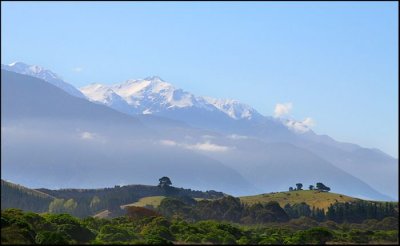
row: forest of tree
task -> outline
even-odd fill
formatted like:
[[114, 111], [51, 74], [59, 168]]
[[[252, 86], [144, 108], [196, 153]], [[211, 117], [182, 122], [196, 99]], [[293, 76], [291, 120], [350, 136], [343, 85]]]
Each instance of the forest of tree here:
[[133, 203], [144, 197], [153, 196], [185, 196], [208, 199], [216, 199], [224, 196], [224, 193], [211, 190], [206, 192], [168, 186], [162, 187], [158, 186], [142, 185], [136, 185], [116, 186], [112, 188], [94, 189], [62, 189], [58, 190], [42, 189], [31, 189], [2, 180], [1, 185], [2, 190], [1, 195], [1, 209], [12, 208], [19, 208], [27, 211], [40, 212], [68, 213], [81, 218], [94, 215], [100, 211], [107, 209], [112, 209], [116, 206]]
[[352, 223], [360, 223], [365, 220], [369, 220], [373, 219], [380, 220], [387, 217], [398, 217], [398, 209], [394, 203], [388, 202], [375, 202], [357, 201], [350, 203], [335, 203], [329, 206], [327, 210], [311, 207], [307, 203], [292, 204], [294, 205], [286, 204], [283, 209], [277, 202], [272, 201], [264, 204], [258, 203], [251, 205], [241, 203], [240, 199], [230, 196], [226, 196], [216, 200], [202, 200], [197, 202], [193, 199], [186, 197], [183, 199], [179, 197], [172, 197], [163, 199], [157, 211], [163, 215], [171, 218], [176, 217], [184, 218], [189, 221], [197, 221], [210, 219], [215, 220], [246, 224], [256, 224], [274, 222], [282, 222], [303, 217], [307, 217], [319, 222], [329, 221], [333, 221], [337, 223], [347, 222]]
[[[165, 217], [157, 212], [144, 208], [134, 208], [128, 210], [128, 215], [112, 219], [101, 219], [90, 217], [80, 219], [67, 214], [38, 214], [17, 209], [7, 209], [1, 211], [1, 244], [197, 244], [201, 243], [206, 244], [305, 244], [398, 244], [398, 219], [394, 217], [387, 217], [381, 221], [373, 220], [367, 220], [359, 224], [343, 223], [339, 224], [332, 221], [320, 222], [304, 217], [283, 222], [268, 223], [251, 226], [212, 220], [188, 221], [179, 217]], [[227, 217], [234, 218], [234, 213]], [[255, 209], [255, 213], [261, 210]]]
[[[158, 186], [135, 185], [101, 189], [77, 189], [49, 190], [45, 189], [33, 190], [7, 182], [2, 180], [1, 241], [5, 244], [159, 244], [182, 243], [227, 244], [323, 244], [327, 242], [334, 243], [377, 243], [394, 244], [398, 243], [398, 203], [384, 202], [359, 201], [331, 204], [326, 210], [309, 206], [305, 203], [286, 204], [283, 208], [275, 201], [246, 205], [238, 198], [214, 191], [203, 192], [173, 187], [169, 177], [161, 177]], [[142, 197], [156, 195], [166, 196], [157, 207], [148, 208], [131, 206], [121, 209], [119, 205], [131, 203]], [[94, 213], [106, 209], [117, 217], [113, 219], [102, 219], [91, 217]], [[3, 207], [3, 200], [7, 206], [17, 205], [24, 209], [43, 213], [24, 212], [18, 209]], [[328, 192], [329, 188], [317, 182], [317, 187]], [[295, 190], [301, 190], [303, 185], [297, 182]]]

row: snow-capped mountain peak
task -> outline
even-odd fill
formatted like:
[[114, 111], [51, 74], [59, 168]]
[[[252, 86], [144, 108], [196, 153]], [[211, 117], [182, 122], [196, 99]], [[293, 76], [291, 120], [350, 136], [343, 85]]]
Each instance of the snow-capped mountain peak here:
[[175, 90], [175, 88], [170, 84], [164, 81], [158, 77], [149, 77], [145, 79], [135, 79], [137, 80], [132, 79], [128, 80], [121, 84], [118, 84], [111, 87], [119, 94], [124, 97], [128, 97], [137, 95], [145, 93], [145, 94], [154, 93], [158, 93], [165, 92]]
[[40, 66], [36, 65], [29, 65], [25, 63], [21, 62], [14, 62], [8, 65], [1, 65], [1, 68], [9, 71], [38, 78], [47, 81], [47, 82], [56, 86], [62, 89], [68, 93], [76, 97], [85, 98], [85, 96], [77, 89], [73, 86], [62, 80], [58, 75], [51, 71]]
[[170, 109], [176, 107], [181, 108], [186, 107], [190, 107], [196, 104], [195, 97], [191, 94], [180, 89], [176, 89], [172, 84], [166, 82], [158, 77], [154, 76], [141, 80], [129, 80], [119, 85], [115, 85], [111, 87], [118, 94], [126, 100], [128, 104], [138, 107], [143, 106], [143, 111], [150, 112], [159, 112], [163, 109]]
[[257, 111], [248, 105], [239, 102], [239, 101], [231, 99], [217, 99], [208, 97], [204, 97], [204, 98], [207, 102], [211, 104], [234, 119], [252, 119], [255, 115], [260, 116], [261, 116]]
[[107, 92], [107, 88], [111, 89], [137, 111], [144, 114], [153, 113], [161, 113], [165, 111], [182, 108], [189, 108], [193, 107], [199, 109], [210, 111], [218, 111], [223, 113], [233, 119], [244, 119], [249, 120], [262, 117], [258, 112], [249, 106], [236, 100], [228, 99], [217, 99], [206, 97], [197, 96], [176, 87], [157, 76], [154, 76], [143, 79], [131, 79], [119, 84], [109, 86], [96, 84], [93, 84], [80, 89], [90, 100], [109, 104], [110, 100], [106, 98], [111, 96]]
[[2, 68], [8, 70], [19, 73], [36, 77], [44, 79], [50, 79], [48, 78], [62, 80], [60, 77], [51, 71], [37, 65], [29, 65], [22, 62], [14, 62], [8, 65], [2, 65]]
[[114, 92], [108, 87], [98, 83], [93, 83], [93, 84], [83, 87], [80, 90], [88, 97], [90, 101], [94, 101], [99, 102], [106, 104], [107, 104], [108, 100], [109, 102], [108, 98], [111, 97]]
[[87, 86], [80, 88], [80, 90], [90, 101], [106, 105], [118, 111], [128, 114], [134, 114], [139, 113], [135, 109], [130, 106], [126, 101], [111, 88], [108, 86], [97, 83], [94, 83]]
[[[264, 117], [248, 105], [232, 99], [219, 99], [207, 97], [196, 96], [182, 89], [175, 87], [158, 76], [150, 76], [143, 79], [129, 79], [119, 84], [107, 85], [96, 83], [77, 89], [64, 81], [56, 74], [49, 70], [37, 65], [29, 65], [22, 62], [15, 62], [8, 65], [2, 65], [2, 69], [39, 78], [44, 80], [62, 89], [72, 95], [90, 100], [90, 101], [106, 105], [124, 113], [133, 114], [156, 114], [167, 115], [170, 110], [189, 109], [204, 110], [208, 112], [215, 112], [222, 113], [234, 120], [258, 120]], [[291, 124], [285, 124], [289, 129]]]
[[165, 82], [161, 77], [157, 76], [151, 76], [147, 77], [143, 80], [152, 81], [156, 81]]

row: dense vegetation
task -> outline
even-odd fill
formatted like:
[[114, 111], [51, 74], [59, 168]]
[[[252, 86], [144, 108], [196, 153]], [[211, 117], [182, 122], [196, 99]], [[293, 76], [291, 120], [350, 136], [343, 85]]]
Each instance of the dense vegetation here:
[[145, 185], [136, 185], [116, 186], [112, 188], [92, 189], [62, 189], [58, 190], [42, 189], [31, 189], [2, 180], [1, 185], [1, 209], [12, 208], [18, 208], [29, 211], [38, 212], [44, 212], [67, 213], [81, 218], [94, 215], [99, 212], [106, 209], [111, 210], [118, 206], [133, 203], [144, 197], [155, 196], [187, 196], [208, 199], [216, 199], [224, 196], [224, 193], [211, 190], [206, 192], [168, 186], [164, 187]]
[[189, 197], [181, 198], [166, 198], [162, 200], [157, 210], [165, 216], [172, 218], [176, 217], [180, 217], [190, 221], [208, 220], [209, 219], [221, 221], [226, 221], [244, 224], [256, 224], [272, 222], [285, 222], [291, 219], [296, 219], [302, 217], [307, 217], [319, 222], [328, 221], [333, 221], [337, 223], [347, 222], [352, 223], [360, 223], [366, 220], [381, 220], [387, 217], [398, 217], [398, 208], [395, 203], [387, 202], [380, 202], [360, 201], [330, 204], [326, 212], [324, 209], [312, 208], [306, 203], [301, 203], [292, 205], [286, 204], [282, 209], [278, 203], [273, 201], [266, 203], [258, 203], [250, 205], [241, 203], [240, 199], [231, 196], [227, 196], [214, 200], [205, 200], [197, 201]]
[[327, 242], [336, 244], [361, 243], [381, 243], [394, 244], [398, 243], [398, 219], [393, 217], [388, 217], [380, 221], [374, 220], [367, 220], [359, 224], [346, 223], [338, 224], [332, 221], [318, 222], [309, 218], [303, 217], [285, 222], [279, 222], [245, 226], [234, 223], [220, 222], [212, 220], [203, 220], [195, 222], [191, 222], [178, 218], [166, 218], [151, 210], [143, 208], [134, 209], [126, 216], [110, 219], [98, 219], [91, 217], [80, 219], [67, 214], [40, 214], [13, 209], [1, 210], [1, 244], [134, 244], [165, 244], [194, 243], [217, 244], [323, 244]]
[[[327, 242], [336, 244], [359, 243], [398, 243], [398, 203], [365, 201], [326, 192], [314, 191], [301, 191], [302, 185], [297, 183], [296, 191], [291, 191], [294, 199], [288, 200], [288, 194], [270, 194], [285, 198], [278, 201], [264, 199], [272, 197], [259, 196], [249, 197], [247, 201], [215, 191], [202, 192], [173, 187], [168, 177], [161, 177], [159, 186], [143, 186], [137, 185], [91, 190], [66, 189], [57, 191], [44, 189], [34, 190], [2, 181], [2, 188], [6, 187], [6, 192], [2, 192], [2, 201], [8, 201], [7, 206], [17, 205], [24, 209], [42, 213], [25, 212], [19, 209], [2, 207], [1, 216], [1, 242], [5, 244], [158, 244], [179, 243], [236, 244], [323, 244]], [[309, 199], [317, 196], [334, 198], [329, 206], [315, 207], [299, 200], [299, 195], [304, 193]], [[132, 204], [147, 195], [156, 206], [139, 207]], [[344, 199], [339, 201], [335, 198]]]

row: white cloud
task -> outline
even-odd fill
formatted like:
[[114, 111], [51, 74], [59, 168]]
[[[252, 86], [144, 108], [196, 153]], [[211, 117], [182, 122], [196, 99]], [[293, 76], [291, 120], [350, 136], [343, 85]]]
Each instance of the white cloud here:
[[314, 120], [312, 118], [308, 117], [301, 122], [308, 127], [313, 127], [315, 124]]
[[83, 68], [81, 67], [76, 67], [72, 69], [74, 70], [72, 71], [79, 73], [83, 71]]
[[161, 140], [160, 139], [159, 144], [172, 147], [173, 146], [177, 146], [183, 148], [194, 150], [206, 151], [217, 152], [222, 152], [226, 151], [230, 149], [228, 146], [224, 146], [211, 143], [208, 141], [201, 143], [192, 144], [182, 143], [178, 143], [172, 140]]
[[94, 139], [95, 135], [94, 133], [86, 132], [82, 132], [80, 136], [82, 137], [80, 138], [86, 140], [90, 140]]
[[287, 120], [285, 123], [287, 127], [295, 132], [300, 133], [304, 133], [310, 130], [315, 124], [314, 120], [312, 118], [308, 117], [301, 121], [291, 120]]
[[224, 152], [230, 149], [229, 148], [228, 146], [225, 146], [213, 144], [208, 141], [204, 143], [198, 143], [194, 145], [185, 145], [184, 147], [188, 148], [189, 149], [205, 151], [218, 152]]
[[292, 109], [293, 106], [291, 102], [287, 102], [289, 103], [278, 103], [275, 105], [275, 109], [274, 111], [275, 117], [280, 117], [284, 115], [288, 115]]
[[240, 139], [247, 139], [250, 137], [246, 136], [233, 134], [231, 135], [226, 136], [231, 139], [237, 140]]
[[175, 146], [178, 144], [174, 141], [170, 140], [160, 140], [159, 143], [166, 146]]

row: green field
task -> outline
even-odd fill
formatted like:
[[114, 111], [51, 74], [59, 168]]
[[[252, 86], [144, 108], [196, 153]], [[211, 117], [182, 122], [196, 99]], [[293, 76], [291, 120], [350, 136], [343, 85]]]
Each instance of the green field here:
[[161, 202], [165, 197], [166, 196], [148, 196], [150, 197], [146, 197], [139, 199], [140, 200], [134, 203], [128, 204], [121, 206], [121, 208], [123, 208], [127, 206], [135, 206], [139, 207], [152, 206], [155, 208], [159, 206]]
[[302, 191], [280, 192], [275, 192], [264, 194], [252, 196], [244, 196], [239, 199], [244, 203], [248, 204], [261, 203], [265, 203], [271, 201], [275, 201], [279, 203], [282, 208], [288, 203], [292, 205], [296, 203], [300, 203], [303, 202], [307, 203], [310, 207], [321, 208], [327, 209], [330, 204], [337, 202], [349, 202], [359, 200], [359, 199], [335, 193], [327, 192], [322, 192], [314, 190], [300, 190]]

